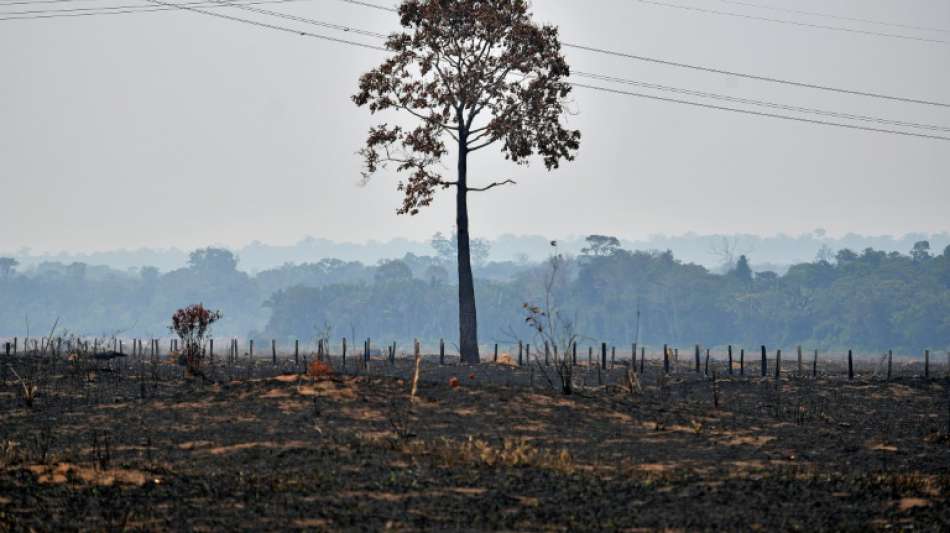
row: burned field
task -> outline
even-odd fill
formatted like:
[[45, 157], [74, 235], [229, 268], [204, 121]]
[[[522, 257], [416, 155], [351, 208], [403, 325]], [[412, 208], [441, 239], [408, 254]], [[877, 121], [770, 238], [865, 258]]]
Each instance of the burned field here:
[[[20, 355], [5, 371], [0, 396], [0, 530], [198, 530], [221, 529], [409, 530], [588, 530], [654, 528], [715, 529], [883, 529], [892, 527], [939, 530], [950, 528], [950, 408], [947, 380], [914, 376], [914, 368], [902, 368], [890, 382], [859, 366], [853, 381], [841, 364], [822, 365], [817, 378], [787, 371], [780, 377], [708, 375], [675, 368], [668, 377], [659, 362], [649, 361], [633, 383], [622, 364], [610, 369], [578, 368], [579, 389], [567, 397], [548, 384], [545, 369], [486, 364], [475, 367], [423, 363], [417, 397], [410, 401], [412, 361], [373, 361], [368, 368], [343, 372], [337, 359], [333, 374], [310, 378], [289, 362], [274, 367], [269, 361], [229, 365], [209, 372], [214, 383], [182, 378], [180, 368], [168, 361], [123, 360], [106, 365], [61, 358], [40, 365]], [[36, 388], [28, 408], [27, 375]]]

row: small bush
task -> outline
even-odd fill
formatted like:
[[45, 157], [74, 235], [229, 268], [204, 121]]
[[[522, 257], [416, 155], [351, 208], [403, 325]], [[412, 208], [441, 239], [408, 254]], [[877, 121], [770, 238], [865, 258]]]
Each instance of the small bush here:
[[177, 335], [182, 342], [182, 346], [179, 363], [185, 365], [189, 375], [204, 376], [201, 367], [203, 356], [205, 338], [209, 334], [211, 325], [222, 317], [221, 311], [208, 311], [201, 303], [177, 310], [172, 317], [171, 331]]

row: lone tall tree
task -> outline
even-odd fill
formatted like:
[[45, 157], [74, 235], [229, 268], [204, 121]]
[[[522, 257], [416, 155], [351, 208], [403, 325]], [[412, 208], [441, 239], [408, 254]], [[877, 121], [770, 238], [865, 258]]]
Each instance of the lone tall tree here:
[[[467, 162], [469, 154], [497, 143], [505, 158], [524, 166], [532, 155], [540, 156], [548, 170], [556, 168], [562, 159], [572, 160], [579, 145], [580, 133], [563, 127], [564, 102], [572, 87], [566, 82], [570, 70], [561, 52], [557, 28], [533, 23], [525, 0], [404, 0], [398, 9], [403, 31], [390, 36], [385, 45], [392, 55], [379, 66], [361, 77], [354, 102], [374, 113], [387, 110], [403, 111], [417, 121], [413, 129], [385, 123], [370, 129], [365, 147], [360, 152], [365, 161], [364, 179], [390, 164], [406, 175], [397, 187], [405, 194], [399, 214], [416, 214], [421, 207], [430, 205], [437, 190], [455, 187], [457, 218], [460, 346], [462, 361], [478, 363], [477, 321], [470, 252], [468, 192], [483, 192], [515, 181], [508, 179], [487, 180], [475, 187], [469, 179]], [[440, 174], [440, 162], [449, 155], [451, 141], [457, 160], [457, 176], [453, 182]]]

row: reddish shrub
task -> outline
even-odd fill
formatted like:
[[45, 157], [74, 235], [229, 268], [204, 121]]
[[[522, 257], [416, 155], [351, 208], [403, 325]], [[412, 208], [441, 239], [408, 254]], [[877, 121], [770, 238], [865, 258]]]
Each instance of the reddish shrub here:
[[310, 377], [315, 378], [319, 378], [330, 377], [333, 373], [332, 367], [328, 363], [321, 361], [312, 361], [308, 366], [306, 374]]
[[176, 311], [172, 317], [172, 325], [170, 329], [182, 340], [182, 351], [179, 358], [179, 363], [183, 363], [192, 375], [202, 375], [200, 368], [203, 355], [205, 337], [210, 330], [211, 325], [223, 316], [219, 311], [210, 311], [201, 304], [196, 304]]

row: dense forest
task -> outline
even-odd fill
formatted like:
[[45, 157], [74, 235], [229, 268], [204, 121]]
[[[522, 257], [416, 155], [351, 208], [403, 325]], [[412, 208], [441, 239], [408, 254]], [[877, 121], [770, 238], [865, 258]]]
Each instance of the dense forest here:
[[[610, 237], [590, 236], [587, 247], [574, 256], [561, 255], [552, 247], [552, 261], [537, 263], [480, 261], [476, 269], [480, 340], [485, 343], [533, 339], [525, 320], [525, 302], [556, 311], [581, 339], [614, 343], [735, 345], [806, 346], [823, 349], [900, 350], [945, 349], [950, 343], [950, 246], [938, 253], [921, 240], [906, 254], [869, 249], [859, 252], [843, 249], [791, 267], [782, 275], [767, 271], [753, 272], [745, 255], [737, 258], [725, 274], [714, 273], [701, 266], [677, 260], [670, 251], [628, 251]], [[409, 255], [369, 266], [359, 262], [324, 259], [316, 263], [288, 264], [251, 275], [238, 269], [238, 257], [226, 250], [211, 248], [191, 252], [187, 267], [163, 273], [153, 267], [123, 271], [81, 264], [44, 263], [21, 272], [11, 258], [0, 258], [0, 336], [45, 334], [56, 321], [63, 330], [81, 335], [166, 336], [168, 319], [176, 308], [198, 301], [225, 313], [215, 334], [278, 340], [348, 337], [398, 341], [452, 339], [457, 335], [456, 291], [451, 237], [432, 242], [436, 253], [430, 256]]]

